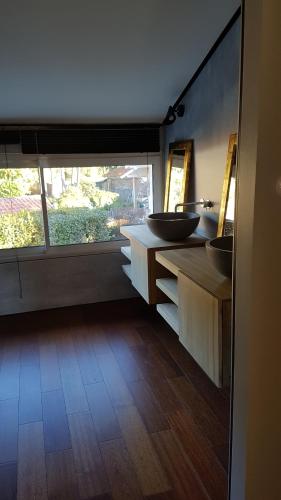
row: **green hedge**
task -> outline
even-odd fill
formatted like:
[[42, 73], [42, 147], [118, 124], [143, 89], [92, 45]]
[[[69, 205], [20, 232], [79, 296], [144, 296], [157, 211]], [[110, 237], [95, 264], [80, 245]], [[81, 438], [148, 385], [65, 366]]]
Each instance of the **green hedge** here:
[[44, 235], [43, 231], [42, 220], [39, 212], [30, 212], [23, 210], [19, 212], [11, 214], [5, 214], [0, 216], [0, 248], [4, 249], [11, 248], [16, 248], [32, 246], [39, 246], [44, 244]]
[[[57, 210], [48, 210], [50, 240], [52, 245], [64, 245], [78, 243], [86, 243], [96, 241], [105, 241], [111, 239], [111, 230], [107, 227], [108, 213], [104, 210], [84, 208], [68, 208]], [[44, 244], [44, 234], [43, 230], [42, 217], [39, 212], [29, 212], [24, 210], [13, 214], [5, 214], [0, 216], [0, 248], [16, 248], [32, 246], [39, 246]]]
[[50, 241], [52, 245], [64, 245], [76, 243], [85, 243], [97, 241], [105, 241], [110, 239], [111, 233], [107, 226], [108, 213], [103, 210], [83, 208], [66, 208], [64, 209], [48, 211], [49, 225]]

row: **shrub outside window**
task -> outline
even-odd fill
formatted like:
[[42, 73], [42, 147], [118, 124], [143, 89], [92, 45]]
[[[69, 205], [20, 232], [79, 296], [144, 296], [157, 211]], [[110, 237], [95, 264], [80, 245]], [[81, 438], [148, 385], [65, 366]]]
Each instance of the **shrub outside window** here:
[[4, 249], [41, 246], [45, 245], [44, 228], [42, 209], [39, 171], [38, 168], [26, 168], [22, 169], [12, 168], [0, 168], [0, 249]]

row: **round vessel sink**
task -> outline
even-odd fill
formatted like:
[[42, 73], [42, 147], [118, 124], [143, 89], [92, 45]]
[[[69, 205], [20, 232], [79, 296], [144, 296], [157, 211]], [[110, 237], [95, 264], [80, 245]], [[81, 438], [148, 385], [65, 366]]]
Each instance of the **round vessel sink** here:
[[206, 242], [205, 247], [206, 245], [207, 254], [214, 267], [222, 274], [226, 277], [231, 278], [232, 276], [232, 260], [233, 240], [233, 236], [227, 236], [223, 237], [219, 237]]
[[196, 213], [192, 212], [165, 212], [163, 213], [156, 213], [149, 215], [146, 221], [150, 230], [151, 230], [153, 234], [164, 240], [169, 241], [177, 241], [185, 239], [193, 233], [198, 225], [200, 219], [200, 215]]

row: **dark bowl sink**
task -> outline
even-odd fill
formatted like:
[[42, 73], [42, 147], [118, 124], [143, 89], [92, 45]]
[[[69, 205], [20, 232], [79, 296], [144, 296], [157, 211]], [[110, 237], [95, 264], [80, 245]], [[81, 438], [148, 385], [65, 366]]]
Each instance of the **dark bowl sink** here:
[[149, 215], [146, 221], [151, 232], [155, 235], [164, 240], [169, 241], [176, 241], [183, 240], [192, 234], [195, 230], [198, 225], [200, 219], [200, 215], [196, 213], [192, 212], [165, 212], [163, 213], [156, 213]]
[[220, 273], [226, 277], [231, 278], [232, 276], [232, 264], [233, 242], [233, 236], [226, 236], [224, 237], [219, 237], [206, 242], [206, 248], [208, 256], [213, 265]]

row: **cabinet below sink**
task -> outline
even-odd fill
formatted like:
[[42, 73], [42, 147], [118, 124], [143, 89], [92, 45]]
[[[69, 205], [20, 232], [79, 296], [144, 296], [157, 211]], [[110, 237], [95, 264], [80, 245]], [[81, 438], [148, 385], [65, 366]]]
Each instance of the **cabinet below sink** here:
[[146, 224], [144, 225], [121, 226], [121, 233], [130, 240], [130, 246], [126, 246], [122, 247], [121, 251], [131, 263], [122, 267], [124, 271], [130, 279], [132, 284], [148, 304], [157, 304], [167, 302], [170, 300], [165, 294], [161, 288], [156, 286], [157, 279], [174, 277], [169, 271], [156, 262], [155, 256], [156, 252], [160, 250], [165, 252], [167, 250], [181, 248], [187, 248], [201, 246], [205, 245], [206, 239], [196, 234], [194, 234], [182, 241], [172, 242], [165, 241], [152, 234]]
[[[231, 280], [225, 278], [214, 269], [208, 258], [205, 248], [194, 248], [190, 249], [181, 249], [156, 252], [156, 261], [174, 276], [168, 280], [157, 280], [156, 283], [174, 304], [161, 304], [156, 307], [158, 311], [179, 336], [179, 340], [205, 372], [218, 387], [228, 386], [230, 381], [231, 335]], [[172, 306], [173, 314], [167, 314], [168, 310], [167, 306]]]

